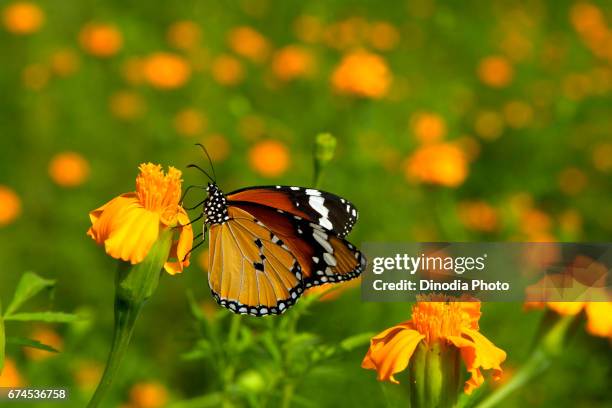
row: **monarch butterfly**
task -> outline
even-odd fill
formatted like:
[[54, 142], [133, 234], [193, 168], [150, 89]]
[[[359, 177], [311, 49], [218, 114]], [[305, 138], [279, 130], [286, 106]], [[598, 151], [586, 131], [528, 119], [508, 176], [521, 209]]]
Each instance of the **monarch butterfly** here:
[[205, 148], [198, 144], [206, 153], [213, 172], [213, 177], [195, 164], [188, 165], [201, 171], [210, 179], [206, 186], [189, 186], [185, 192], [192, 188], [207, 189], [207, 198], [190, 209], [201, 208], [202, 212], [193, 222], [205, 216], [203, 231], [196, 238], [205, 237], [195, 248], [202, 244], [209, 229], [209, 263], [208, 280], [212, 294], [217, 303], [235, 313], [259, 316], [283, 313], [294, 304], [307, 288], [327, 283], [340, 282], [358, 277], [365, 268], [367, 260], [360, 251], [345, 239], [357, 220], [358, 212], [354, 205], [347, 200], [336, 195], [315, 189], [281, 185], [246, 187], [226, 194], [217, 185], [212, 161]]

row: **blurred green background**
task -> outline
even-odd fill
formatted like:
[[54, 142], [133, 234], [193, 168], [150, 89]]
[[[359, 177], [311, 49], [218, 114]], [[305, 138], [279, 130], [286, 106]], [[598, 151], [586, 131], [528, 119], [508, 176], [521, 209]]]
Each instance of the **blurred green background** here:
[[[351, 242], [459, 240], [464, 241], [609, 241], [612, 230], [612, 113], [612, 2], [534, 1], [371, 1], [284, 2], [271, 0], [154, 2], [120, 1], [3, 1], [0, 37], [0, 261], [0, 297], [6, 304], [24, 270], [59, 281], [50, 299], [42, 295], [35, 307], [81, 313], [88, 319], [73, 325], [7, 325], [7, 331], [60, 347], [60, 355], [26, 352], [10, 345], [6, 351], [22, 385], [71, 389], [70, 406], [83, 407], [95, 385], [111, 341], [114, 262], [84, 234], [89, 226], [88, 212], [121, 193], [134, 190], [138, 164], [149, 161], [184, 169], [188, 163], [206, 164], [196, 142], [204, 143], [212, 154], [220, 186], [226, 191], [257, 184], [313, 185], [313, 144], [316, 133], [329, 131], [339, 139], [336, 156], [323, 172], [319, 187], [350, 199], [360, 209], [360, 219], [350, 237]], [[194, 251], [191, 265], [181, 276], [163, 276], [159, 289], [139, 321], [130, 351], [108, 402], [108, 407], [215, 406], [220, 392], [235, 406], [279, 406], [284, 391], [269, 378], [280, 373], [258, 339], [276, 331], [278, 323], [245, 317], [239, 322], [211, 302], [205, 270], [206, 249]], [[612, 366], [609, 340], [588, 336], [581, 327], [564, 355], [546, 374], [505, 401], [507, 406], [600, 406], [611, 403], [610, 379]], [[296, 325], [301, 341], [278, 346], [295, 351], [297, 361], [320, 345], [336, 345], [353, 334], [378, 332], [410, 317], [410, 304], [362, 304], [355, 286], [331, 301], [312, 302]], [[337, 357], [321, 358], [291, 378], [291, 367], [284, 368], [294, 389], [293, 406], [382, 406], [387, 396], [372, 372], [359, 368], [368, 346], [362, 344]], [[521, 304], [485, 304], [480, 331], [508, 353], [507, 372], [512, 374], [524, 358], [542, 313], [523, 311]], [[194, 345], [206, 339], [201, 325], [221, 332], [240, 323], [231, 373], [206, 359], [206, 345], [194, 352]], [[198, 324], [190, 312], [186, 289], [191, 290], [205, 317]], [[204, 183], [202, 174], [184, 171], [185, 185]], [[205, 395], [214, 396], [188, 405], [179, 402]], [[188, 204], [203, 200], [196, 191], [187, 197]], [[269, 341], [288, 341], [282, 335]]]

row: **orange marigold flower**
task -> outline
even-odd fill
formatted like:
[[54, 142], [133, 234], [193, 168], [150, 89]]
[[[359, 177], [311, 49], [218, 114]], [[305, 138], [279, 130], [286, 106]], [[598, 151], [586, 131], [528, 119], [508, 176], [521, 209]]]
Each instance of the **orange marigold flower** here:
[[212, 75], [215, 81], [223, 85], [231, 86], [239, 84], [244, 79], [244, 70], [240, 61], [232, 56], [222, 55], [213, 60], [211, 69]]
[[185, 20], [183, 21], [177, 21], [170, 26], [167, 33], [167, 39], [169, 44], [176, 48], [184, 50], [194, 50], [199, 44], [201, 36], [201, 27], [193, 21]]
[[208, 122], [207, 117], [202, 113], [196, 109], [192, 108], [186, 108], [177, 113], [174, 119], [174, 129], [181, 135], [190, 137], [198, 135], [202, 133], [206, 127]]
[[468, 176], [468, 168], [467, 159], [464, 152], [454, 144], [446, 143], [438, 143], [436, 144], [424, 145], [417, 149], [405, 162], [404, 167], [405, 175], [408, 180], [414, 180], [425, 183], [442, 185], [449, 187], [456, 187], [462, 184]]
[[477, 231], [490, 232], [494, 231], [498, 226], [498, 215], [496, 209], [484, 201], [469, 201], [460, 203], [458, 207], [459, 218], [466, 227], [466, 228]]
[[13, 190], [6, 186], [0, 185], [0, 227], [6, 226], [15, 220], [21, 213], [21, 201], [19, 197]]
[[186, 60], [182, 57], [174, 54], [162, 52], [158, 52], [153, 54], [146, 59], [144, 66], [144, 76], [151, 85], [157, 88], [164, 89], [175, 89], [185, 84], [189, 79], [191, 75], [191, 69]]
[[109, 57], [115, 55], [121, 48], [123, 44], [123, 39], [121, 33], [114, 25], [102, 23], [89, 23], [83, 27], [79, 34], [79, 41], [84, 50], [93, 55], [99, 57]]
[[87, 178], [89, 174], [89, 165], [85, 158], [78, 153], [74, 152], [63, 152], [53, 157], [49, 165], [49, 175], [55, 183], [63, 187], [74, 187], [83, 183]]
[[386, 22], [382, 21], [373, 23], [369, 28], [368, 33], [368, 39], [371, 45], [375, 48], [382, 51], [388, 51], [396, 47], [399, 42], [400, 38], [399, 32], [394, 26]]
[[111, 95], [109, 103], [109, 107], [112, 114], [116, 117], [123, 120], [134, 120], [139, 118], [142, 116], [146, 109], [145, 101], [138, 93], [127, 90], [119, 91]]
[[135, 408], [160, 408], [166, 406], [168, 399], [168, 392], [162, 383], [155, 382], [143, 382], [133, 385], [130, 391], [130, 401]]
[[179, 234], [178, 240], [174, 243], [169, 257], [175, 261], [168, 260], [164, 266], [167, 272], [171, 274], [182, 272], [183, 268], [189, 265], [188, 255], [192, 247], [193, 233], [187, 212], [179, 205], [181, 193], [181, 172], [171, 166], [165, 175], [161, 166], [148, 163], [139, 165], [140, 173], [136, 180], [136, 192], [122, 194], [89, 214], [92, 225], [87, 234], [99, 244], [104, 244], [106, 252], [111, 256], [135, 264], [142, 262], [159, 236], [161, 231], [170, 228], [176, 228]]
[[381, 98], [387, 94], [392, 80], [392, 75], [384, 59], [378, 55], [364, 51], [358, 51], [345, 55], [340, 63], [334, 71], [331, 80], [333, 86], [339, 93], [352, 94], [359, 96], [373, 98]]
[[242, 26], [232, 29], [228, 36], [228, 42], [230, 47], [235, 53], [252, 61], [258, 63], [263, 62], [269, 56], [270, 50], [270, 46], [266, 38], [261, 34], [252, 28], [247, 26]]
[[297, 78], [306, 77], [312, 73], [314, 66], [314, 60], [313, 56], [309, 51], [302, 47], [297, 45], [289, 45], [276, 52], [273, 58], [272, 65], [272, 70], [278, 78], [284, 81], [289, 81]]
[[65, 49], [61, 49], [57, 51], [51, 56], [50, 61], [51, 68], [54, 73], [59, 76], [63, 77], [68, 76], [74, 73], [78, 70], [80, 63], [79, 56], [72, 50], [67, 48]]
[[574, 167], [569, 167], [560, 172], [558, 178], [558, 182], [560, 190], [564, 193], [568, 195], [574, 195], [578, 194], [584, 190], [588, 183], [588, 179], [586, 174], [581, 169]]
[[[56, 331], [45, 327], [38, 327], [31, 333], [29, 337], [53, 348], [59, 351], [63, 348], [63, 340]], [[23, 351], [26, 356], [33, 361], [41, 361], [57, 355], [56, 353], [29, 347], [24, 347]]]
[[31, 34], [39, 30], [42, 25], [43, 25], [45, 17], [43, 12], [37, 4], [25, 1], [20, 1], [7, 5], [3, 11], [3, 22], [6, 29], [11, 33], [20, 35]]
[[0, 373], [0, 388], [4, 387], [11, 388], [24, 387], [24, 381], [21, 376], [13, 359], [7, 357], [4, 362], [4, 367]]
[[447, 130], [445, 120], [439, 114], [424, 112], [413, 116], [410, 125], [412, 132], [421, 143], [439, 142], [445, 137]]
[[468, 394], [485, 382], [481, 370], [493, 370], [493, 379], [499, 379], [502, 373], [501, 364], [506, 358], [506, 353], [495, 345], [479, 332], [480, 302], [454, 302], [441, 299], [429, 298], [436, 301], [421, 301], [416, 303], [412, 310], [412, 319], [383, 331], [371, 339], [370, 347], [362, 363], [363, 368], [377, 370], [378, 380], [399, 383], [394, 375], [406, 369], [417, 346], [422, 343], [429, 348], [436, 343], [443, 343], [450, 347], [458, 349], [471, 377], [465, 384], [464, 392]]
[[494, 88], [503, 88], [510, 84], [513, 78], [513, 67], [505, 57], [496, 56], [485, 57], [479, 64], [478, 69], [478, 75], [480, 79], [484, 84]]
[[249, 150], [249, 163], [254, 170], [266, 177], [276, 177], [281, 175], [287, 170], [290, 161], [289, 152], [285, 144], [274, 140], [267, 140], [258, 143]]

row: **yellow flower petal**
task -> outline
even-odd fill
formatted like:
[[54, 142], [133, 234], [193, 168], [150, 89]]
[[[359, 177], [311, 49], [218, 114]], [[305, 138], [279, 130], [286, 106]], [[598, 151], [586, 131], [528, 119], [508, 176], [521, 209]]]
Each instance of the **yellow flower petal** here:
[[587, 326], [586, 328], [589, 333], [596, 336], [607, 337], [612, 338], [612, 302], [587, 302], [585, 309], [587, 317]]
[[378, 373], [377, 377], [379, 381], [384, 381], [388, 380], [394, 383], [400, 383], [394, 378], [394, 374], [405, 370], [414, 351], [419, 343], [425, 336], [421, 334], [407, 325], [398, 325], [381, 333], [372, 339], [370, 349], [367, 354], [362, 363], [362, 368], [372, 369], [376, 369]]
[[142, 262], [153, 244], [157, 239], [159, 235], [159, 230], [160, 218], [159, 214], [149, 211], [139, 207], [131, 207], [124, 211], [124, 220], [117, 229], [113, 230], [105, 243], [106, 252], [113, 257], [119, 259], [135, 264]]
[[176, 259], [176, 261], [167, 261], [164, 267], [166, 271], [172, 275], [182, 272], [185, 267], [189, 266], [190, 263], [188, 254], [191, 250], [193, 242], [193, 233], [192, 226], [187, 224], [191, 223], [185, 210], [180, 206], [177, 218], [179, 226], [180, 232], [178, 241], [173, 244], [169, 258]]

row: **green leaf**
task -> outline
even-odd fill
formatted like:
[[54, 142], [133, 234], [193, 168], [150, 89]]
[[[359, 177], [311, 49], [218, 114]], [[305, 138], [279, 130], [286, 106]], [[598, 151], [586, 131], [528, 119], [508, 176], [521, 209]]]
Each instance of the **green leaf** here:
[[6, 342], [5, 336], [4, 321], [2, 315], [2, 305], [0, 300], [0, 376], [1, 374], [4, 366], [5, 346], [5, 340]]
[[34, 348], [47, 351], [52, 352], [58, 353], [59, 351], [51, 346], [44, 344], [36, 340], [27, 338], [19, 337], [7, 337], [7, 343], [10, 344]]
[[14, 313], [21, 305], [44, 289], [50, 288], [55, 285], [55, 280], [51, 280], [45, 279], [31, 272], [25, 272], [21, 278], [18, 284], [13, 298], [6, 310], [4, 316], [6, 317]]
[[68, 323], [76, 321], [78, 318], [78, 316], [74, 314], [59, 312], [35, 312], [33, 313], [18, 313], [7, 316], [5, 318], [6, 321], [38, 321], [52, 323]]

